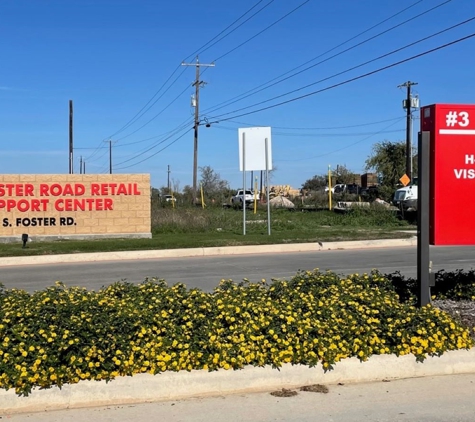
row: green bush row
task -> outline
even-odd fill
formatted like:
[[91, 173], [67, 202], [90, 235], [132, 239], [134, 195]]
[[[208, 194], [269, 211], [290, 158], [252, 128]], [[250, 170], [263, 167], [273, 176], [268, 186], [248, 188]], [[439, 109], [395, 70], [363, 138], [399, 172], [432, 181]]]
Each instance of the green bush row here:
[[138, 285], [119, 282], [95, 292], [75, 287], [69, 288], [61, 284], [30, 294], [22, 290], [0, 289], [0, 389], [14, 388], [18, 395], [28, 395], [35, 387], [48, 388], [82, 380], [110, 380], [116, 377], [146, 372], [157, 374], [165, 371], [194, 370], [240, 369], [247, 365], [279, 367], [285, 363], [313, 366], [319, 364], [327, 371], [342, 359], [355, 356], [363, 361], [376, 354], [414, 355], [418, 360], [450, 350], [471, 347], [472, 341], [468, 332], [447, 314], [430, 306], [419, 309], [401, 302], [387, 279], [378, 273], [342, 277], [330, 272], [322, 273], [317, 270], [297, 273], [292, 279], [257, 283], [224, 281], [211, 293], [186, 288], [182, 283], [169, 287], [163, 280], [149, 279]]

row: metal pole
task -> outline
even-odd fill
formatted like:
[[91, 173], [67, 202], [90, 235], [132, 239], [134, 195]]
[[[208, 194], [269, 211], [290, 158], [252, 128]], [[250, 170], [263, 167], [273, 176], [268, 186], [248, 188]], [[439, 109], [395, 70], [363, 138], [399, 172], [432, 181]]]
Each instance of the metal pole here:
[[194, 129], [194, 147], [193, 170], [193, 203], [195, 204], [196, 200], [197, 180], [198, 153], [198, 141], [199, 119], [199, 105], [200, 71], [199, 60], [197, 56], [196, 65], [196, 69], [195, 92], [195, 107], [194, 122], [195, 120]]
[[[260, 174], [260, 187], [259, 194], [262, 195], [262, 191], [263, 191], [262, 187], [263, 183], [263, 172], [261, 169]], [[262, 199], [259, 200], [262, 202]], [[261, 199], [261, 196], [260, 197]]]
[[408, 145], [409, 151], [407, 155], [408, 157], [409, 172], [408, 176], [411, 180], [411, 184], [413, 181], [413, 158], [412, 151], [413, 139], [412, 141], [413, 135], [413, 118], [411, 108], [409, 108], [409, 118], [408, 125], [409, 123], [408, 136]]
[[109, 170], [109, 174], [112, 174], [112, 140], [109, 140]]
[[412, 148], [411, 133], [411, 116], [412, 118], [411, 111], [411, 85], [410, 80], [407, 84], [406, 112], [406, 150], [407, 148], [406, 155], [406, 174], [412, 182], [412, 156], [411, 152]]
[[242, 195], [243, 217], [243, 235], [246, 235], [246, 207], [245, 200], [246, 184], [246, 180], [245, 153], [245, 133], [243, 133], [242, 144], [243, 176], [243, 188]]
[[268, 231], [268, 235], [271, 235], [271, 226], [270, 211], [269, 190], [269, 179], [268, 158], [268, 140], [269, 139], [265, 138], [265, 161], [266, 171], [265, 169], [266, 177], [266, 193], [267, 207]]
[[421, 307], [431, 303], [430, 286], [430, 254], [429, 241], [430, 219], [430, 132], [420, 132], [418, 138], [418, 177], [417, 222], [418, 227], [417, 236], [417, 278], [419, 287], [418, 298], [418, 306]]
[[407, 91], [406, 94], [405, 106], [406, 112], [406, 174], [412, 182], [412, 107], [411, 102], [412, 98], [411, 91], [411, 87], [419, 83], [408, 81], [398, 86], [399, 88], [406, 87]]
[[73, 174], [74, 172], [73, 151], [73, 101], [69, 99], [69, 174]]
[[170, 165], [168, 165], [168, 172], [167, 170], [168, 175], [167, 180], [167, 186], [169, 194], [170, 192]]

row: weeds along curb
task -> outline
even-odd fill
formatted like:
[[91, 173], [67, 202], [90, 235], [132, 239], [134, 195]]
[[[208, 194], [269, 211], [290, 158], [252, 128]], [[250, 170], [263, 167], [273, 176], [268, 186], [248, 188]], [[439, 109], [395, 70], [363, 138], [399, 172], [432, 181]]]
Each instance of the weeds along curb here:
[[268, 253], [303, 252], [375, 248], [413, 246], [417, 245], [417, 237], [412, 238], [354, 241], [326, 242], [321, 245], [317, 243], [280, 244], [221, 247], [154, 250], [109, 252], [99, 253], [87, 253], [52, 255], [25, 256], [19, 257], [6, 257], [0, 258], [0, 267], [7, 266], [48, 264], [82, 262], [91, 262], [142, 259], [177, 258], [207, 256], [216, 256], [249, 254]]
[[108, 383], [101, 381], [85, 381], [72, 385], [65, 385], [62, 389], [34, 390], [29, 397], [18, 397], [13, 390], [0, 390], [0, 415], [61, 409], [150, 402], [180, 399], [202, 396], [269, 391], [282, 388], [294, 388], [308, 384], [327, 384], [368, 382], [419, 377], [475, 373], [475, 349], [445, 352], [441, 357], [428, 357], [423, 363], [417, 363], [413, 355], [398, 357], [391, 355], [374, 355], [366, 362], [362, 363], [356, 358], [346, 359], [336, 364], [334, 370], [324, 373], [321, 366], [311, 368], [286, 364], [279, 370], [268, 367], [247, 367], [241, 370], [233, 371], [220, 370], [215, 372], [197, 371], [166, 372], [159, 375], [138, 374], [132, 377], [122, 377]]

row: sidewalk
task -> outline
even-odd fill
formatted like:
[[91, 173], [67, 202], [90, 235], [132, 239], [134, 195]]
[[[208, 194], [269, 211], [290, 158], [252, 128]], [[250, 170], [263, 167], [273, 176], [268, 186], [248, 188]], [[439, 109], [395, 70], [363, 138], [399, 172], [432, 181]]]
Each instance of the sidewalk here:
[[448, 376], [416, 378], [387, 382], [380, 380], [370, 383], [335, 385], [328, 385], [328, 393], [303, 392], [298, 389], [293, 390], [298, 394], [290, 397], [276, 397], [270, 394], [271, 390], [259, 393], [196, 398], [191, 399], [129, 405], [122, 405], [21, 414], [3, 414], [5, 419], [14, 422], [124, 422], [133, 421], [198, 422], [267, 422], [271, 421], [286, 422], [445, 422], [473, 422], [475, 411], [475, 386], [473, 375], [446, 375]]

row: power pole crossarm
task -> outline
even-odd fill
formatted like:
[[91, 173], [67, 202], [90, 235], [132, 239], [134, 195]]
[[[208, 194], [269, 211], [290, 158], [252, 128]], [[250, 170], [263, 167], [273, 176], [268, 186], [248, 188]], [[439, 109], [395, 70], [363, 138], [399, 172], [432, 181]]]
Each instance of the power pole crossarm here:
[[408, 81], [403, 84], [399, 85], [398, 88], [406, 87], [407, 91], [406, 99], [404, 105], [405, 110], [406, 108], [406, 174], [412, 181], [412, 107], [412, 100], [411, 87], [419, 83]]
[[196, 71], [195, 82], [191, 85], [195, 87], [195, 101], [194, 105], [195, 109], [194, 118], [194, 148], [193, 171], [193, 203], [196, 203], [197, 181], [198, 155], [198, 128], [200, 123], [199, 118], [199, 97], [200, 87], [205, 83], [202, 81], [200, 81], [200, 67], [213, 67], [216, 65], [214, 63], [208, 64], [204, 64], [199, 62], [199, 58], [197, 55], [195, 63], [182, 63], [182, 66], [196, 66]]

